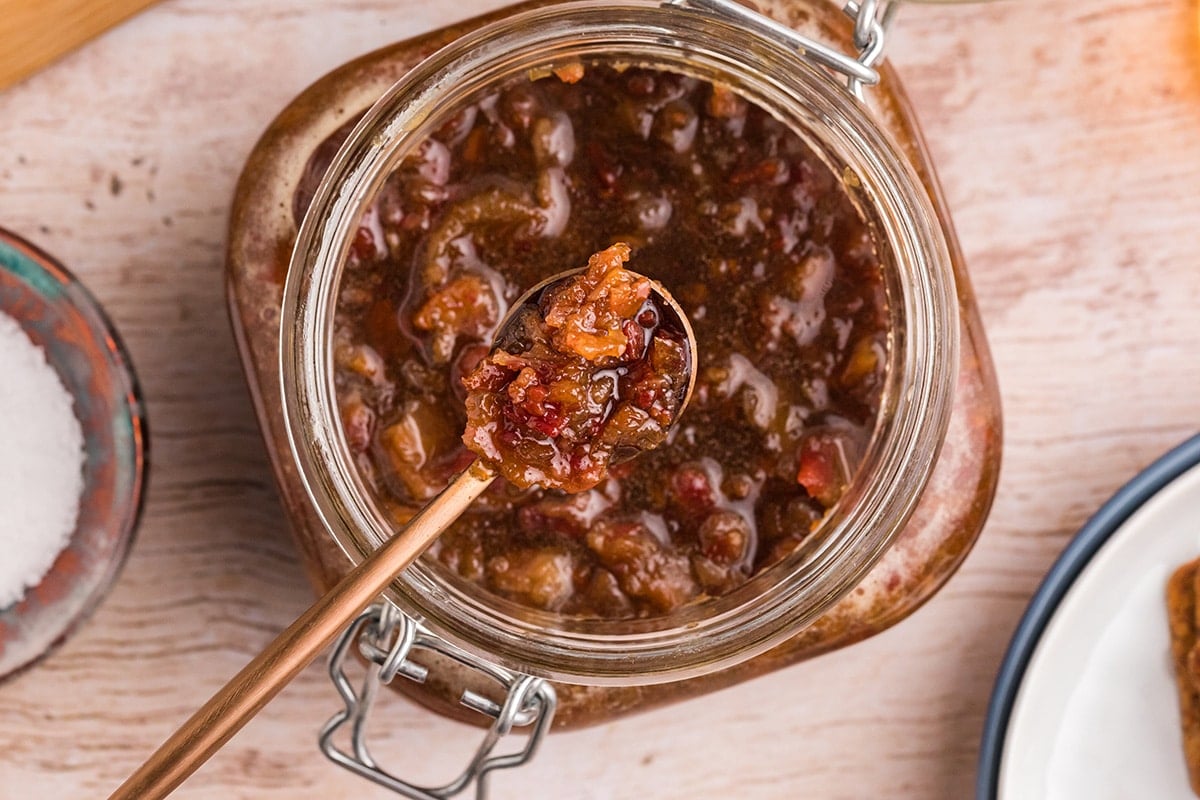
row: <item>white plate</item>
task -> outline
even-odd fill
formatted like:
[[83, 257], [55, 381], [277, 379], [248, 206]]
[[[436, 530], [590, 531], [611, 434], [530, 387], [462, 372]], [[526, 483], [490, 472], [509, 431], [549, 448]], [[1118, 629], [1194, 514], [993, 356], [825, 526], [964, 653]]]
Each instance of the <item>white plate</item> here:
[[1134, 798], [1194, 800], [1184, 764], [1164, 596], [1166, 582], [1173, 569], [1200, 554], [1200, 436], [1164, 457], [1127, 486], [1079, 533], [1050, 572], [1021, 623], [1001, 671], [985, 731], [978, 797], [1003, 800], [1124, 800]]

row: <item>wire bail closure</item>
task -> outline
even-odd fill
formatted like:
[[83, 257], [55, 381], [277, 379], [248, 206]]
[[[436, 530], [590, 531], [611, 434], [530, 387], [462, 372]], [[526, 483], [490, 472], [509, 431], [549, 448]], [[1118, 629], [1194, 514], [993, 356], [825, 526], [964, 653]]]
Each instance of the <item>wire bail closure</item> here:
[[[494, 770], [521, 766], [531, 760], [554, 718], [557, 700], [553, 686], [544, 680], [512, 672], [481, 660], [437, 637], [385, 600], [369, 607], [349, 626], [336, 643], [329, 662], [329, 674], [345, 706], [320, 729], [319, 747], [328, 759], [358, 775], [413, 800], [447, 800], [475, 786], [475, 800], [487, 800], [487, 775]], [[428, 669], [409, 657], [420, 649], [442, 655], [471, 668], [495, 682], [504, 695], [501, 703], [468, 689], [459, 700], [466, 707], [492, 718], [492, 723], [469, 763], [457, 777], [442, 786], [424, 787], [408, 782], [379, 767], [367, 745], [367, 725], [381, 688], [398, 675], [421, 684], [428, 678]], [[346, 673], [346, 657], [354, 644], [368, 665], [360, 688], [357, 692]], [[493, 756], [494, 749], [515, 728], [529, 728], [528, 738], [519, 750]], [[335, 735], [349, 725], [350, 749], [342, 749], [334, 741]]]
[[899, 0], [848, 0], [842, 10], [854, 23], [853, 43], [858, 52], [855, 57], [808, 37], [777, 21], [730, 0], [664, 0], [663, 6], [703, 12], [752, 28], [774, 40], [794, 49], [810, 61], [844, 76], [849, 91], [859, 100], [864, 100], [863, 86], [876, 86], [880, 78], [875, 66], [881, 60], [885, 46], [886, 33], [899, 6]]

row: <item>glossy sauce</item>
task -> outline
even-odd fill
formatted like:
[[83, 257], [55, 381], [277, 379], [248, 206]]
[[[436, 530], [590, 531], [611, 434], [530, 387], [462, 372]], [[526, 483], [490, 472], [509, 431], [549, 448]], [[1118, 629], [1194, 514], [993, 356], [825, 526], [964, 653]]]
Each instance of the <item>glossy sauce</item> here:
[[837, 179], [794, 132], [728, 89], [673, 73], [592, 64], [505, 86], [452, 115], [389, 180], [358, 231], [340, 294], [335, 331], [337, 391], [347, 440], [366, 479], [399, 522], [443, 487], [472, 457], [459, 440], [466, 421], [462, 380], [486, 353], [498, 322], [523, 290], [619, 240], [631, 244], [637, 270], [665, 284], [684, 308], [695, 329], [699, 362], [695, 396], [665, 445], [613, 469], [597, 487], [572, 495], [499, 481], [441, 540], [430, 554], [446, 568], [513, 601], [570, 615], [618, 618], [657, 615], [731, 590], [790, 551], [813, 530], [845, 491], [876, 422], [888, 346], [886, 297], [872, 235]]

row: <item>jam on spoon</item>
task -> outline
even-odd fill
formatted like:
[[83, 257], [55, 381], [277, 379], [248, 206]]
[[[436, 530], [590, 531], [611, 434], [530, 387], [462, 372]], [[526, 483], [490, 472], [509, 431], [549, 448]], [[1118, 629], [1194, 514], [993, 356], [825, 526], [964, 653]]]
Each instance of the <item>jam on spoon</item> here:
[[691, 346], [686, 322], [663, 290], [646, 277], [623, 268], [631, 253], [628, 245], [617, 243], [590, 258], [587, 268], [534, 290], [508, 317], [491, 352], [462, 380], [466, 390], [467, 425], [462, 441], [516, 487], [540, 486], [575, 493], [602, 482], [613, 459], [623, 460], [663, 443], [686, 398], [691, 382]]

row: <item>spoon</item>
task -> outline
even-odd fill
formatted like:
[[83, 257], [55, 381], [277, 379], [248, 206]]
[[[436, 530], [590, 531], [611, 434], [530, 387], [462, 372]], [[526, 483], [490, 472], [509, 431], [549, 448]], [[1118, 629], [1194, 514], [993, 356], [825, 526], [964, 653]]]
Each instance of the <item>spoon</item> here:
[[[512, 481], [512, 470], [479, 457], [411, 519], [407, 525], [365, 559], [299, 617], [164, 742], [147, 761], [110, 795], [109, 800], [157, 800], [168, 795], [227, 741], [303, 669], [408, 566], [493, 482], [501, 470]], [[682, 372], [672, 384], [671, 415], [650, 448], [665, 440], [666, 428], [679, 418], [694, 389], [697, 358], [694, 333], [683, 310], [661, 285], [619, 266], [628, 256], [628, 247], [616, 245], [589, 260], [589, 267], [563, 272], [533, 287], [516, 302], [499, 327], [493, 350], [486, 359], [527, 359], [537, 348], [527, 351], [531, 313], [541, 315], [546, 307], [560, 311], [581, 296], [584, 303], [604, 301], [605, 285], [595, 286], [586, 279], [597, 271], [597, 259], [607, 255], [610, 267], [615, 256], [617, 270], [636, 279], [645, 299], [657, 316], [655, 326], [670, 333], [683, 348]], [[602, 478], [607, 466], [637, 456], [642, 442], [609, 441], [600, 450], [608, 459], [598, 476]], [[568, 337], [574, 346], [589, 345], [608, 335], [605, 330], [587, 329], [588, 314], [582, 314], [583, 325], [577, 337]], [[611, 380], [611, 357], [601, 357], [596, 366]], [[622, 408], [611, 395], [605, 409]], [[517, 356], [498, 356], [504, 348], [517, 352]], [[468, 433], [473, 417], [469, 409]]]

